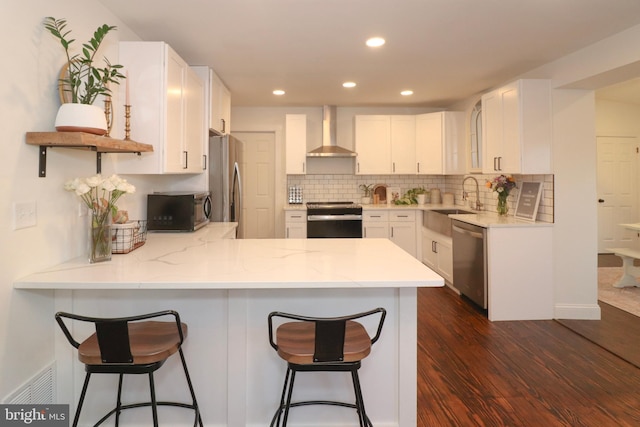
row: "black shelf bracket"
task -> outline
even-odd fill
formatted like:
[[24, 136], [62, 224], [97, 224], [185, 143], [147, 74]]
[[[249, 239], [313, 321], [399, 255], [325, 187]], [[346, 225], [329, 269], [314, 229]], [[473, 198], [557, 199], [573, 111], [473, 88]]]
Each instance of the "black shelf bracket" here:
[[39, 177], [46, 177], [46, 172], [47, 152], [47, 146], [39, 146]]
[[[47, 157], [47, 150], [50, 146], [45, 145], [41, 145], [39, 148], [39, 172], [38, 170], [39, 177], [46, 177]], [[96, 151], [96, 173], [101, 175], [102, 169], [101, 165], [102, 161], [102, 156], [103, 152], [110, 152], [108, 151], [100, 151], [95, 147], [87, 147], [92, 151]], [[59, 145], [61, 146], [56, 145], [56, 147], [65, 148], [79, 148], [77, 147], [65, 146]], [[131, 153], [141, 156], [141, 152], [135, 151], [137, 152], [129, 151]]]

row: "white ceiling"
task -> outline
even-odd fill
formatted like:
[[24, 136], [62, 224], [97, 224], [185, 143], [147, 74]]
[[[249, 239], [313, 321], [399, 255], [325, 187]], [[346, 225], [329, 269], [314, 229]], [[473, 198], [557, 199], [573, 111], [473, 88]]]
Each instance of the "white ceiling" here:
[[[491, 88], [530, 70], [632, 26], [640, 24], [640, 0], [179, 0], [99, 0], [144, 40], [166, 40], [190, 65], [208, 65], [215, 70], [232, 92], [232, 106], [318, 106], [328, 104], [343, 106], [404, 106], [445, 107]], [[386, 45], [376, 50], [366, 47], [364, 41], [370, 36], [383, 36], [387, 41]], [[347, 80], [358, 82], [357, 88], [346, 90], [340, 85]], [[286, 90], [286, 96], [276, 97], [270, 93], [276, 88]], [[404, 97], [398, 93], [404, 89], [413, 89], [414, 96]]]

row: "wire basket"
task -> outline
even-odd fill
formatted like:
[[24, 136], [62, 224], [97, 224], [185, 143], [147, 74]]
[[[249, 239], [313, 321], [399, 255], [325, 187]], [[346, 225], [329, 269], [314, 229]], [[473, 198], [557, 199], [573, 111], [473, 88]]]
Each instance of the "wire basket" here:
[[146, 242], [147, 230], [147, 220], [134, 220], [121, 224], [112, 224], [112, 254], [126, 254], [136, 249], [141, 246]]

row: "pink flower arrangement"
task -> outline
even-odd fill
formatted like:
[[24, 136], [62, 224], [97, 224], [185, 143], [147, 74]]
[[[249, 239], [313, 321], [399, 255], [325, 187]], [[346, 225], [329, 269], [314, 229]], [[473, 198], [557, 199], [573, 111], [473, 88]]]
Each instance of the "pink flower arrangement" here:
[[486, 181], [486, 187], [498, 193], [498, 197], [504, 198], [508, 197], [509, 193], [512, 189], [517, 188], [516, 183], [512, 176], [501, 175], [496, 177], [491, 181]]

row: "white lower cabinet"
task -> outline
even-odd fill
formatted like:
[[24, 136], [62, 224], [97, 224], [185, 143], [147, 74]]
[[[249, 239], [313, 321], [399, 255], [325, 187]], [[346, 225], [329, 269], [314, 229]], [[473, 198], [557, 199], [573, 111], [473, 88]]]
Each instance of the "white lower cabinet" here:
[[363, 211], [363, 238], [389, 238], [389, 216], [387, 211], [382, 210], [378, 211]]
[[451, 237], [446, 236], [423, 227], [422, 230], [422, 262], [440, 275], [449, 283], [453, 284], [453, 262], [452, 241]]
[[306, 211], [285, 211], [285, 238], [307, 238], [307, 228]]
[[376, 210], [368, 211], [363, 212], [363, 238], [388, 238], [411, 255], [417, 258], [416, 211], [395, 211]]

